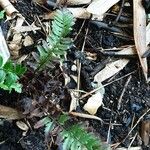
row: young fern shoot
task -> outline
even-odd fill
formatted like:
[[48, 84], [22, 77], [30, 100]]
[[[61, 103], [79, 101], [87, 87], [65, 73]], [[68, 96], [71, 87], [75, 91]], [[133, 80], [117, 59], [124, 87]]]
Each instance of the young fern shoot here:
[[43, 41], [42, 45], [40, 45], [37, 47], [39, 52], [40, 63], [37, 69], [38, 70], [42, 69], [47, 63], [55, 58], [59, 58], [59, 59], [64, 55], [66, 50], [70, 47], [72, 42], [70, 38], [66, 36], [70, 33], [71, 29], [72, 31], [72, 26], [73, 26], [75, 21], [73, 15], [68, 10], [64, 9], [60, 10], [57, 10], [55, 16], [54, 15], [54, 19], [52, 22], [52, 26], [51, 31], [48, 36], [46, 41]]

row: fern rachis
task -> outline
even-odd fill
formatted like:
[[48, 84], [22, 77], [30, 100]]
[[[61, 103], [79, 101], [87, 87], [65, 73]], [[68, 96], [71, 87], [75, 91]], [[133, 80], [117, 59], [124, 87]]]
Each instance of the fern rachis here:
[[38, 46], [38, 48], [40, 59], [40, 64], [38, 68], [38, 70], [40, 69], [49, 62], [49, 61], [54, 59], [54, 57], [58, 57], [59, 58], [64, 55], [65, 51], [69, 48], [72, 42], [70, 38], [67, 37], [67, 36], [70, 32], [72, 29], [73, 24], [74, 26], [74, 20], [73, 16], [68, 10], [64, 9], [60, 10], [57, 10], [55, 16], [54, 15], [54, 19], [52, 22], [52, 26], [51, 33], [48, 35], [47, 40], [48, 41], [43, 41], [42, 45], [40, 46]]

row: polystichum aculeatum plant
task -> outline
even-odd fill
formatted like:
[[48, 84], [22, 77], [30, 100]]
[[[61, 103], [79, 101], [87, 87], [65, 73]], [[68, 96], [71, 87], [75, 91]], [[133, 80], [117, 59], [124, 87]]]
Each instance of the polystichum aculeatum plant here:
[[[54, 130], [57, 131], [57, 138], [62, 140], [59, 140], [60, 145], [62, 145], [62, 149], [65, 150], [101, 150], [101, 145], [99, 140], [93, 135], [89, 133], [82, 127], [78, 124], [77, 124], [66, 126], [68, 119], [69, 121], [69, 116], [62, 113], [56, 116], [49, 111], [50, 114], [45, 117], [37, 122], [34, 127], [36, 128], [36, 129], [44, 126], [45, 128], [45, 136], [47, 140], [46, 141], [49, 139], [51, 134]], [[64, 55], [66, 51], [71, 45], [72, 43], [71, 38], [67, 37], [70, 33], [74, 24], [75, 21], [73, 16], [67, 9], [63, 9], [61, 10], [57, 10], [52, 22], [51, 31], [48, 36], [46, 40], [42, 42], [42, 45], [38, 45], [37, 48], [39, 52], [39, 65], [37, 69], [37, 70], [41, 70], [51, 61], [56, 58], [59, 58], [61, 62], [61, 59]], [[56, 107], [55, 112], [57, 109]], [[51, 110], [53, 113], [52, 109]]]
[[57, 10], [54, 16], [54, 18], [52, 22], [51, 31], [48, 36], [46, 41], [43, 41], [42, 44], [37, 46], [39, 53], [39, 63], [38, 70], [39, 70], [45, 66], [50, 61], [54, 59], [54, 58], [58, 58], [60, 59], [65, 54], [66, 50], [70, 47], [72, 42], [71, 39], [72, 38], [67, 37], [72, 29], [72, 25], [73, 26], [75, 21], [73, 16], [67, 9], [63, 9], [61, 10]]

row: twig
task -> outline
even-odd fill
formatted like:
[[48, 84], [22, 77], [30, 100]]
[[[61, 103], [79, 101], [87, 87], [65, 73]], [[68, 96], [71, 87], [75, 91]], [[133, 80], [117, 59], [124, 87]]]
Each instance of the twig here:
[[128, 147], [129, 150], [136, 137], [138, 132], [137, 131], [133, 138]]
[[102, 86], [104, 87], [99, 86], [99, 87], [91, 91], [86, 94], [82, 95], [83, 96], [79, 99], [82, 99], [94, 93], [102, 88], [111, 84], [124, 78], [136, 72], [136, 71], [137, 70], [133, 71], [119, 78], [104, 85]]
[[81, 32], [85, 23], [86, 20], [84, 20], [80, 28], [80, 29], [74, 39], [74, 42], [76, 40], [78, 36]]
[[[80, 82], [81, 68], [81, 61], [80, 63], [78, 58], [77, 63], [78, 72], [77, 83], [77, 90], [80, 90]], [[81, 52], [85, 51], [84, 50], [86, 40], [88, 32], [88, 27], [86, 30], [84, 41], [83, 43]], [[80, 95], [78, 91], [78, 97]]]
[[102, 123], [104, 122], [102, 119], [96, 116], [82, 113], [74, 112], [69, 112], [70, 115], [77, 116], [83, 118], [93, 119], [98, 120]]
[[117, 109], [120, 110], [121, 106], [122, 98], [124, 94], [129, 83], [132, 77], [131, 75], [130, 75], [127, 80], [125, 84], [121, 94], [118, 100], [118, 105]]
[[122, 0], [121, 6], [117, 17], [115, 21], [115, 23], [116, 21], [117, 23], [120, 18], [124, 5], [125, 0]]
[[123, 142], [128, 138], [128, 137], [138, 124], [143, 118], [150, 110], [150, 107], [137, 121], [136, 123], [132, 128], [127, 135], [122, 141], [122, 142], [121, 142], [117, 145], [116, 145], [115, 149]]

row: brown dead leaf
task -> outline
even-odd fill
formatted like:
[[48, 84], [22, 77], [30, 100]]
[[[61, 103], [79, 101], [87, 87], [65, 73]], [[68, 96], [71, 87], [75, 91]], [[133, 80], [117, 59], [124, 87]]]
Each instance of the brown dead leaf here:
[[9, 0], [0, 0], [0, 5], [5, 11], [7, 15], [12, 17], [15, 13], [19, 13], [18, 12], [15, 8], [10, 2]]
[[12, 120], [21, 119], [25, 117], [22, 113], [22, 112], [19, 111], [13, 108], [1, 105], [0, 106], [0, 118], [9, 119], [7, 120]]
[[135, 0], [134, 2], [133, 0], [134, 12], [134, 37], [136, 49], [140, 60], [141, 66], [142, 67], [145, 78], [147, 81], [148, 68], [147, 64], [147, 60], [146, 58], [142, 58], [143, 55], [146, 51], [146, 35], [145, 37], [146, 33], [146, 15], [145, 10], [142, 5], [141, 0]]
[[128, 64], [129, 60], [127, 59], [122, 59], [115, 61], [107, 64], [105, 68], [100, 71], [100, 72], [95, 75], [94, 80], [97, 81], [102, 82], [111, 77], [117, 73], [121, 70]]
[[28, 131], [29, 129], [30, 128], [26, 125], [28, 124], [26, 124], [22, 121], [17, 121], [16, 124], [18, 127], [19, 128], [24, 131]]
[[91, 13], [90, 13], [85, 9], [87, 8], [67, 8], [73, 15], [75, 18], [85, 19], [89, 19], [91, 15]]
[[103, 94], [100, 94], [102, 93], [98, 91], [98, 92], [94, 94], [89, 98], [87, 102], [84, 106], [83, 109], [84, 107], [84, 111], [85, 110], [91, 114], [93, 115], [96, 114], [96, 113], [98, 109], [102, 104], [103, 98]]
[[27, 35], [24, 40], [23, 43], [24, 46], [26, 47], [34, 44], [34, 42], [32, 38], [28, 35]]
[[17, 58], [19, 55], [19, 51], [22, 47], [22, 41], [21, 43], [22, 39], [22, 35], [20, 33], [16, 33], [15, 35], [14, 33], [13, 40], [8, 44], [10, 51], [11, 55], [15, 58]]
[[10, 54], [5, 40], [2, 29], [1, 28], [0, 26], [0, 56], [4, 57], [3, 58], [3, 64], [5, 64], [9, 58], [10, 56]]
[[146, 47], [150, 42], [150, 22], [146, 27]]
[[147, 146], [149, 144], [150, 138], [150, 120], [146, 120], [148, 121], [142, 121], [141, 128], [141, 135], [142, 141], [143, 141], [145, 146]]
[[106, 11], [108, 10], [120, 0], [93, 0], [91, 4], [87, 7], [87, 11], [92, 14], [95, 15], [100, 19], [101, 17], [101, 21], [103, 19], [104, 13], [108, 12]]
[[77, 99], [78, 92], [72, 91], [70, 92], [71, 98], [71, 102], [69, 112], [74, 111], [72, 110], [76, 110], [77, 106], [79, 106], [78, 97]]

